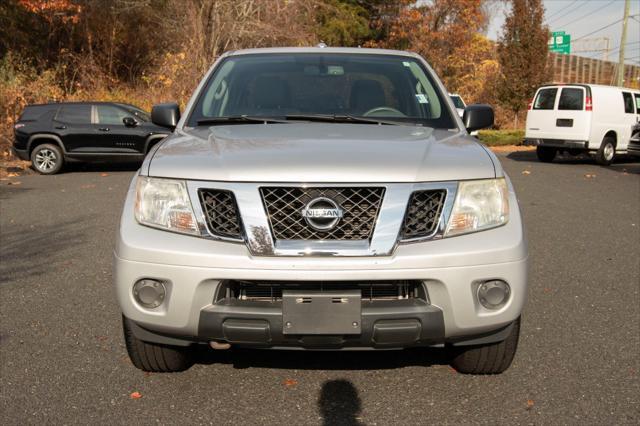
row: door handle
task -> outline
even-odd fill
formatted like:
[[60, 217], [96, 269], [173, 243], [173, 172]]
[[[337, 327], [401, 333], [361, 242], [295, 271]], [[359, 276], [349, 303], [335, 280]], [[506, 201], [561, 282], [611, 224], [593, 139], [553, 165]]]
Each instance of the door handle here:
[[573, 127], [573, 119], [557, 119], [556, 122], [556, 126], [559, 127]]
[[104, 131], [110, 131], [110, 129], [105, 127], [106, 128], [100, 128], [97, 130]]
[[59, 125], [54, 127], [56, 128], [54, 129], [63, 129], [61, 130], [68, 128], [64, 125]]

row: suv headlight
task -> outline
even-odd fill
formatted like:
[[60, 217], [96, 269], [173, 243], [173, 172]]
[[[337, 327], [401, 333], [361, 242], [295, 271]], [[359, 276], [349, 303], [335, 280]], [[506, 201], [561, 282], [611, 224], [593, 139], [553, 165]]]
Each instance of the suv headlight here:
[[461, 181], [458, 186], [458, 190], [450, 218], [446, 229], [445, 236], [451, 236], [480, 231], [500, 226], [508, 222], [509, 216], [508, 187], [504, 178], [469, 181]]
[[137, 180], [136, 191], [135, 214], [136, 220], [141, 224], [176, 232], [199, 235], [198, 227], [188, 194], [186, 183], [180, 180], [155, 178], [139, 176]]

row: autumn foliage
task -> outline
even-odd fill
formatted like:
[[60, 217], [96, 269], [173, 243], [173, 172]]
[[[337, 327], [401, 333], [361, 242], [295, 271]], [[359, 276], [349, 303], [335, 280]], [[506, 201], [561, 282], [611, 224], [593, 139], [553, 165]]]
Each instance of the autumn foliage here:
[[[184, 105], [201, 77], [217, 57], [225, 51], [249, 47], [314, 45], [321, 41], [330, 45], [383, 47], [416, 51], [426, 58], [441, 78], [449, 91], [459, 93], [469, 102], [493, 103], [498, 111], [515, 110], [506, 97], [496, 98], [497, 88], [505, 83], [497, 80], [512, 65], [497, 53], [495, 44], [483, 35], [489, 21], [487, 10], [488, 0], [431, 0], [417, 2], [410, 0], [65, 0], [1, 0], [0, 6], [0, 148], [8, 146], [11, 139], [11, 124], [27, 103], [67, 100], [109, 100], [130, 102], [148, 109], [154, 102], [176, 100]], [[536, 41], [525, 55], [546, 55], [546, 47]], [[513, 90], [521, 103], [526, 90], [523, 86]], [[526, 0], [513, 0], [514, 7]], [[541, 27], [538, 19], [533, 24]], [[502, 124], [511, 120], [498, 120]]]
[[380, 44], [385, 46], [416, 51], [430, 63], [441, 78], [445, 86], [471, 100], [476, 100], [479, 94], [471, 81], [478, 77], [476, 67], [478, 63], [491, 58], [494, 46], [480, 32], [487, 24], [487, 18], [483, 13], [481, 0], [435, 0], [425, 5], [416, 6], [410, 5], [404, 7], [391, 23], [387, 39]]
[[64, 23], [71, 22], [75, 24], [78, 22], [81, 10], [81, 6], [69, 0], [18, 0], [18, 4], [26, 10], [30, 12], [38, 15], [51, 24], [52, 24], [58, 19]]

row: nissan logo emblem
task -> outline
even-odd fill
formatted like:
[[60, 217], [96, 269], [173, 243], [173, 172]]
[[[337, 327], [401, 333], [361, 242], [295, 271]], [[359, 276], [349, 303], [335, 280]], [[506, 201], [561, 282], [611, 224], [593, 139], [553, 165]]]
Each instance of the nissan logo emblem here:
[[302, 215], [308, 225], [312, 228], [319, 231], [328, 231], [334, 228], [343, 216], [343, 211], [334, 200], [324, 197], [318, 197], [309, 202], [302, 211]]

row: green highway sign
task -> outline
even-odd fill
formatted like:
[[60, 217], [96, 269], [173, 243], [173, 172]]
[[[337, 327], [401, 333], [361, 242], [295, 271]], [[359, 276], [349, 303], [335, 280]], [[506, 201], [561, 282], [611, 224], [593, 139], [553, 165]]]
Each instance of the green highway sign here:
[[552, 32], [548, 44], [550, 53], [551, 52], [565, 54], [570, 54], [570, 35], [565, 33], [564, 31], [558, 31], [556, 32]]

